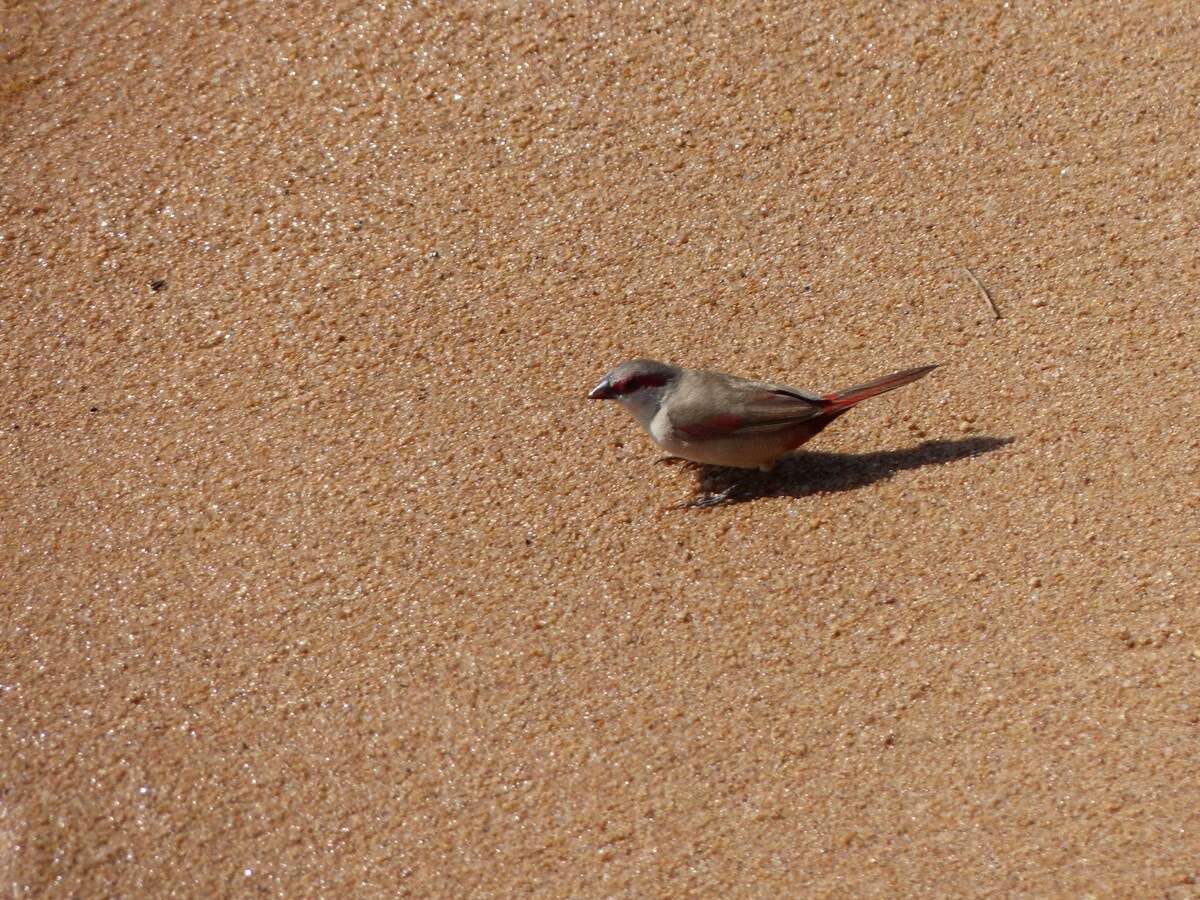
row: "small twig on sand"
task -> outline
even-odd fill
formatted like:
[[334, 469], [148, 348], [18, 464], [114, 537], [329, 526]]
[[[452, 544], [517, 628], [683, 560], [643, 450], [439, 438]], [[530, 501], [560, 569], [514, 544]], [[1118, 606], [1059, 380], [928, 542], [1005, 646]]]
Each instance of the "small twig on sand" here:
[[992, 311], [996, 320], [1000, 320], [1002, 315], [989, 290], [969, 267], [964, 266], [963, 269], [967, 273], [983, 295]]

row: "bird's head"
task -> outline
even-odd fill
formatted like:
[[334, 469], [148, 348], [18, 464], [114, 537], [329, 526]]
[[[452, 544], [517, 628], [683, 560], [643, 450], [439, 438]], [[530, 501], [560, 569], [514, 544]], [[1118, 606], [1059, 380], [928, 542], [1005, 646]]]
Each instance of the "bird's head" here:
[[607, 374], [588, 394], [589, 399], [612, 399], [619, 402], [647, 424], [657, 411], [667, 390], [674, 385], [682, 372], [678, 367], [653, 360], [639, 358], [620, 364]]

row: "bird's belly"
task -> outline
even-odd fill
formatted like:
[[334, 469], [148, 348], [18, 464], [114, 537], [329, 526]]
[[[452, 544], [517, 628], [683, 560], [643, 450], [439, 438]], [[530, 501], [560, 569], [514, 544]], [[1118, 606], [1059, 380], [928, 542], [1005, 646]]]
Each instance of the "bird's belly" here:
[[673, 455], [701, 464], [740, 468], [757, 468], [771, 464], [790, 449], [789, 442], [786, 435], [757, 435], [752, 438], [745, 436], [691, 440], [668, 427], [656, 428], [657, 420], [650, 429], [650, 434], [662, 448]]

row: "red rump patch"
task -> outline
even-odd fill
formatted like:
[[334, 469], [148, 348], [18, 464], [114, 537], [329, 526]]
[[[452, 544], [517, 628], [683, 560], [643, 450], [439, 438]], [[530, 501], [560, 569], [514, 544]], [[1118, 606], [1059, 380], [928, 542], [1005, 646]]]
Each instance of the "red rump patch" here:
[[698, 438], [711, 438], [729, 434], [742, 425], [743, 419], [737, 415], [729, 414], [719, 414], [699, 422], [680, 427], [679, 430], [691, 437]]

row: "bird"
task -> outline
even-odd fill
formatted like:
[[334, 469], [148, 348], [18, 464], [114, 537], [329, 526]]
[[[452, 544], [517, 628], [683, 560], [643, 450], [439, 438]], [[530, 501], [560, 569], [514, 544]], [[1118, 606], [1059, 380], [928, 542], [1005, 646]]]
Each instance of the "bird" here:
[[[651, 359], [639, 358], [618, 364], [586, 395], [593, 400], [615, 400], [630, 411], [649, 436], [672, 457], [704, 465], [770, 471], [781, 458], [800, 447], [859, 402], [914, 382], [938, 367], [932, 364], [904, 370], [843, 390], [825, 393], [743, 378], [717, 371], [689, 369]], [[723, 503], [736, 485], [711, 499]]]

